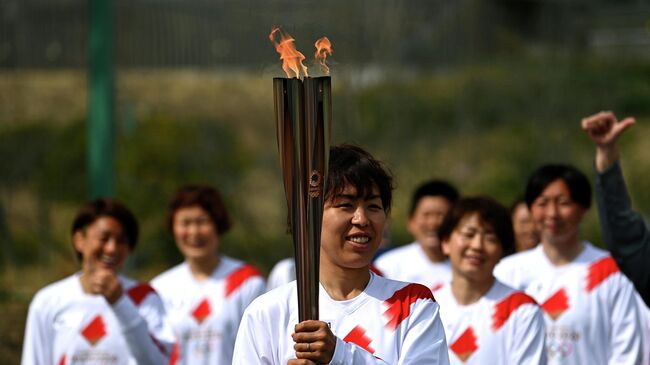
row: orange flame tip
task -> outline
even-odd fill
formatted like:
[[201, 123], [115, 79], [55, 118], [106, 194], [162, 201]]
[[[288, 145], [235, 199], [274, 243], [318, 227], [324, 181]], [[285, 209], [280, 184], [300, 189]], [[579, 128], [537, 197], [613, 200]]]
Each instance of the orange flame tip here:
[[[270, 40], [275, 46], [276, 51], [280, 54], [280, 58], [283, 62], [282, 67], [288, 78], [291, 78], [293, 74], [295, 78], [300, 78], [302, 72], [306, 78], [308, 75], [307, 67], [303, 63], [305, 56], [295, 48], [295, 39], [288, 34], [284, 33], [279, 27], [273, 27], [269, 37]], [[276, 42], [276, 32], [280, 37], [280, 41]]]
[[326, 37], [322, 37], [315, 42], [316, 51], [314, 56], [316, 60], [320, 63], [320, 66], [323, 72], [327, 75], [329, 75], [329, 68], [326, 64], [326, 59], [328, 55], [332, 55], [333, 52], [330, 40]]

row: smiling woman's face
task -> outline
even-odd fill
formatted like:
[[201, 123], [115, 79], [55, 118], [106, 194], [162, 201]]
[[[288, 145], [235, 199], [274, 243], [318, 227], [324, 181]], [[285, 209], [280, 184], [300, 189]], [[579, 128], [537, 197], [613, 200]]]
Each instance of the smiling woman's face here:
[[98, 269], [107, 269], [115, 272], [119, 272], [123, 266], [131, 250], [128, 240], [121, 223], [113, 217], [107, 216], [102, 216], [96, 220], [84, 229], [76, 232], [73, 236], [73, 243], [76, 251], [80, 253], [82, 260], [82, 271], [85, 273], [90, 273]]
[[357, 269], [369, 266], [381, 241], [384, 228], [387, 219], [377, 187], [373, 187], [371, 194], [364, 197], [357, 196], [357, 190], [354, 186], [347, 184], [341, 193], [326, 201], [324, 207], [321, 235], [321, 266], [328, 266], [332, 265], [346, 269]]
[[445, 254], [449, 256], [454, 276], [460, 275], [472, 281], [482, 281], [492, 278], [492, 273], [494, 268], [501, 258], [503, 254], [503, 250], [501, 242], [491, 226], [482, 222], [479, 217], [479, 213], [469, 213], [463, 217], [453, 231], [450, 237], [442, 243], [442, 247]]
[[216, 228], [208, 212], [197, 205], [179, 208], [174, 214], [173, 219], [173, 232], [175, 241], [178, 248], [186, 259], [203, 259], [217, 256], [219, 249], [219, 236]]

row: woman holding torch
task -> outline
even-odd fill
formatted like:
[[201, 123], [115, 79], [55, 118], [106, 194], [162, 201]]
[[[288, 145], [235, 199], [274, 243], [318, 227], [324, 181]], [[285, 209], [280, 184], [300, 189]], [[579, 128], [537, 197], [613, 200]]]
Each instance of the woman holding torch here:
[[380, 243], [392, 199], [392, 178], [379, 162], [363, 149], [349, 145], [331, 147], [321, 231], [319, 305], [320, 320], [308, 320], [298, 323], [297, 292], [296, 281], [286, 284], [259, 297], [248, 307], [242, 319], [236, 341], [233, 364], [448, 364], [448, 358], [444, 332], [439, 316], [439, 307], [426, 286], [389, 280], [370, 272], [371, 261]]

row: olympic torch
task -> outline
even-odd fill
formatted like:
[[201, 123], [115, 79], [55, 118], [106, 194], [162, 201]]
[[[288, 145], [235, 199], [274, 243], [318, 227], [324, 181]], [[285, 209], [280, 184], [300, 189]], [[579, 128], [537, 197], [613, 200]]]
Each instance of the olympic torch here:
[[[320, 240], [329, 151], [329, 140], [331, 124], [331, 80], [330, 76], [316, 77], [308, 77], [306, 68], [301, 64], [304, 57], [293, 46], [293, 39], [287, 37], [275, 27], [270, 36], [272, 42], [277, 31], [283, 38], [276, 45], [276, 49], [291, 49], [292, 58], [281, 53], [283, 60], [292, 59], [298, 63], [282, 67], [286, 70], [296, 70], [296, 77], [280, 78], [273, 78], [273, 89], [278, 148], [288, 209], [289, 225], [294, 245], [299, 315], [299, 320], [318, 319], [319, 268]], [[300, 71], [304, 72], [304, 78], [300, 79]]]

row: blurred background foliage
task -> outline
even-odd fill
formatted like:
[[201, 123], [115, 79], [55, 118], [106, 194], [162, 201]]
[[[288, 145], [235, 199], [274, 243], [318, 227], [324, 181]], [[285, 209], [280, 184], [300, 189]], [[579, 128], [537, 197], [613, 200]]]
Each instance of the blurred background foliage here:
[[[280, 25], [297, 39], [298, 48], [308, 55], [315, 39], [326, 34], [334, 43], [332, 143], [351, 142], [365, 146], [394, 172], [397, 184], [390, 236], [393, 246], [410, 242], [404, 225], [411, 192], [417, 184], [434, 177], [450, 180], [465, 194], [491, 194], [507, 205], [521, 193], [528, 174], [542, 162], [565, 162], [575, 164], [590, 176], [593, 147], [578, 126], [581, 118], [601, 110], [612, 110], [620, 116], [636, 115], [639, 123], [621, 140], [624, 168], [637, 209], [650, 213], [650, 191], [644, 187], [650, 168], [647, 140], [650, 136], [650, 35], [649, 31], [650, 1], [434, 0], [296, 1], [114, 0], [116, 85], [115, 122], [116, 196], [133, 209], [143, 226], [140, 244], [128, 264], [127, 274], [145, 281], [181, 259], [165, 228], [166, 203], [179, 184], [205, 181], [222, 191], [236, 225], [223, 239], [222, 252], [252, 262], [266, 273], [276, 261], [292, 254], [290, 237], [285, 233], [286, 206], [277, 152], [272, 100], [271, 77], [282, 76], [278, 58], [267, 37], [272, 25]], [[4, 363], [18, 363], [27, 304], [37, 289], [78, 269], [69, 241], [69, 225], [76, 208], [89, 197], [86, 166], [87, 62], [87, 1], [0, 0], [0, 334], [0, 359]], [[592, 210], [583, 227], [584, 237], [600, 245], [597, 217]]]

